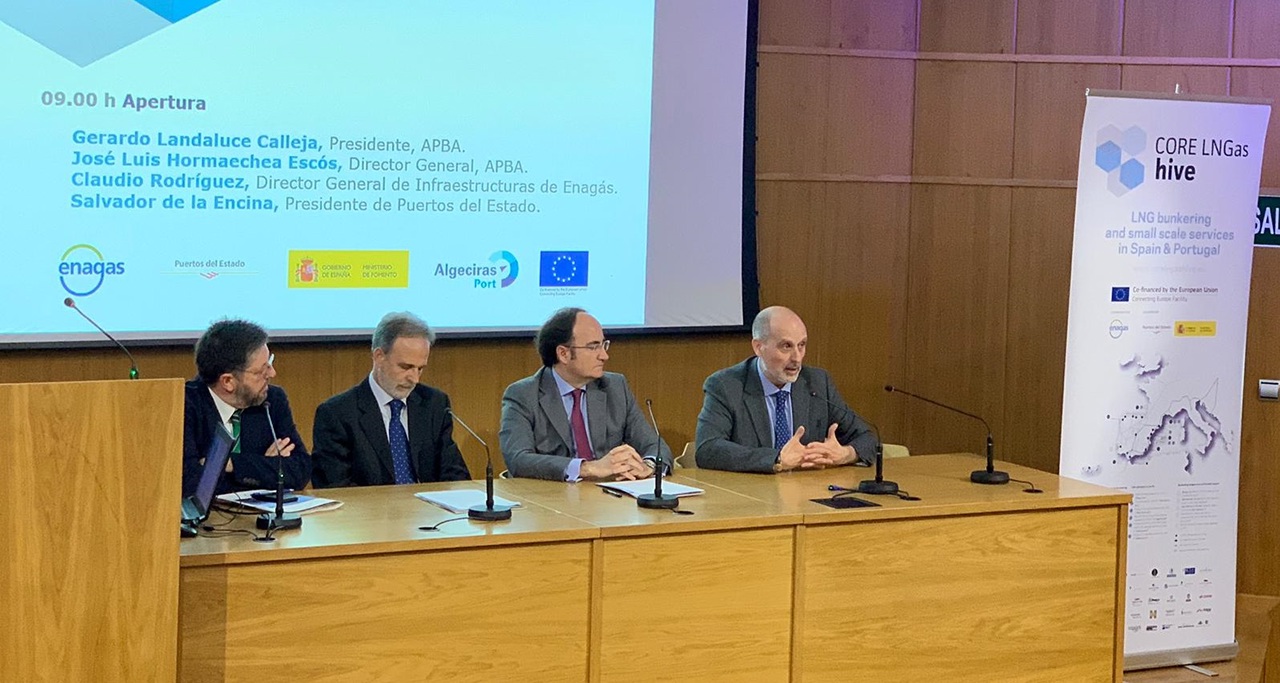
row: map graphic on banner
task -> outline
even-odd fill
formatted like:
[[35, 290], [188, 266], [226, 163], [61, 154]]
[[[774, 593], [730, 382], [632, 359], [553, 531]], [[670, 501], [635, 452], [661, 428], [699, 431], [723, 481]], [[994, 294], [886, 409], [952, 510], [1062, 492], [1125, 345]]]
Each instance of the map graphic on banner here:
[[1263, 142], [1270, 112], [1268, 105], [1238, 100], [1210, 101], [1119, 93], [1090, 93], [1082, 131], [1066, 354], [1060, 473], [1133, 494], [1128, 525], [1125, 630], [1126, 665], [1155, 665], [1233, 656], [1240, 430], [1249, 288]]

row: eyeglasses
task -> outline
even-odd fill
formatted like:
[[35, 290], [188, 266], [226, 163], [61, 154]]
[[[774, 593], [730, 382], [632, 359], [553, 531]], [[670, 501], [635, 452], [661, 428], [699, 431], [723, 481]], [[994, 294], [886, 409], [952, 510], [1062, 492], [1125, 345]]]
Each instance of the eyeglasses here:
[[589, 344], [581, 346], [567, 345], [563, 345], [567, 348], [572, 349], [582, 349], [592, 353], [598, 353], [602, 351], [608, 352], [611, 342], [611, 341], [607, 339], [600, 342], [593, 342]]
[[273, 353], [268, 356], [266, 365], [261, 368], [252, 370], [243, 370], [242, 372], [246, 374], [252, 374], [260, 376], [264, 376], [269, 370], [273, 368], [275, 355]]

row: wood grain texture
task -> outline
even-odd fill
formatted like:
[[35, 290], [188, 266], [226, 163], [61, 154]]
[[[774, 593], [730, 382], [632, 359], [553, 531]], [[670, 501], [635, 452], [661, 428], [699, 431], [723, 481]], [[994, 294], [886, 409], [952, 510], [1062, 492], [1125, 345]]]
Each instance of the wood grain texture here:
[[1280, 421], [1276, 417], [1279, 404], [1260, 400], [1256, 394], [1259, 378], [1275, 379], [1280, 373], [1280, 350], [1273, 343], [1280, 331], [1280, 294], [1274, 284], [1280, 276], [1280, 249], [1255, 249], [1249, 309], [1249, 320], [1241, 430], [1240, 497], [1238, 528], [1238, 589], [1242, 592], [1280, 596], [1280, 496], [1276, 496], [1276, 482], [1280, 482], [1280, 462], [1276, 458], [1273, 444], [1280, 444]]
[[1008, 63], [951, 62], [922, 60], [916, 63], [916, 87], [912, 173], [919, 175], [985, 177], [1010, 177], [1012, 169], [1014, 120], [1015, 64]]
[[827, 122], [832, 113], [827, 111], [831, 58], [823, 56], [774, 54], [759, 54], [757, 105], [758, 111], [756, 153], [757, 169], [762, 172], [820, 172], [826, 169]]
[[920, 0], [919, 37], [920, 50], [927, 52], [1013, 53], [1016, 1], [1012, 0], [970, 0], [960, 3], [943, 0]]
[[[887, 382], [986, 418], [1001, 444], [1003, 422], [1008, 290], [1011, 189], [979, 187], [913, 186], [909, 275], [906, 376]], [[892, 397], [904, 403], [907, 439], [892, 439], [906, 444], [912, 452], [943, 452], [983, 448], [986, 430], [974, 420], [898, 394]]]
[[[511, 520], [498, 523], [473, 522], [466, 519], [449, 523], [437, 532], [425, 532], [419, 529], [461, 516], [415, 498], [416, 492], [467, 489], [483, 491], [484, 483], [468, 481], [392, 486], [322, 489], [316, 495], [342, 502], [341, 508], [305, 515], [302, 529], [279, 534], [273, 543], [258, 543], [239, 533], [186, 539], [180, 545], [182, 567], [268, 562], [509, 545], [594, 539], [599, 535], [593, 526], [536, 505], [525, 506]], [[220, 530], [253, 528], [252, 518], [233, 518], [216, 511], [209, 522]], [[509, 480], [495, 480], [495, 495], [510, 498], [518, 494]]]
[[1121, 38], [1122, 0], [1018, 0], [1016, 5], [1017, 19], [1017, 40], [1016, 51], [1021, 54], [1095, 55], [1119, 55]]
[[[1231, 94], [1237, 96], [1274, 98], [1280, 90], [1280, 68], [1242, 67], [1231, 68]], [[1268, 126], [1265, 146], [1271, 153], [1264, 154], [1261, 179], [1261, 187], [1280, 187], [1280, 154], [1273, 151], [1280, 148], [1280, 116], [1273, 110]], [[1275, 447], [1280, 447], [1280, 442], [1275, 442]], [[1250, 335], [1251, 342], [1256, 338]], [[1251, 317], [1251, 326], [1254, 321]]]
[[[878, 682], [937, 680], [956, 682], [1027, 681], [1114, 681], [1117, 511], [1115, 507], [1077, 510], [904, 521], [878, 524], [849, 524], [807, 528], [805, 570], [805, 628], [799, 646], [804, 652], [805, 683], [848, 680], [848, 671]], [[876, 577], [871, 581], [830, 580], [834, 576]], [[873, 615], [901, 615], [901, 619], [883, 620]]]
[[1219, 0], [1124, 0], [1124, 29], [1123, 54], [1171, 57], [1227, 57], [1230, 49], [1231, 11], [1232, 3]]
[[164, 455], [181, 452], [182, 391], [179, 381], [118, 381], [0, 385], [0, 428], [4, 474], [0, 478], [0, 536], [6, 540], [0, 568], [0, 681], [172, 681], [175, 675], [178, 585], [176, 509], [180, 498], [181, 460]]
[[832, 59], [828, 67], [829, 77], [826, 128], [825, 172], [873, 175], [902, 175], [911, 173], [912, 153], [912, 124], [914, 89], [914, 65], [908, 60], [878, 59]]
[[1121, 89], [1142, 92], [1174, 93], [1176, 88], [1179, 92], [1205, 96], [1223, 96], [1228, 94], [1230, 69], [1226, 67], [1202, 67], [1183, 65], [1164, 66], [1156, 65], [1124, 65], [1122, 68]]
[[602, 680], [624, 682], [673, 678], [702, 681], [786, 680], [790, 667], [793, 529], [787, 528], [607, 540], [603, 541], [604, 581], [602, 589], [603, 633], [601, 656]]
[[1280, 33], [1280, 12], [1273, 0], [1234, 0], [1232, 4], [1234, 9], [1232, 56], [1239, 58], [1280, 58], [1280, 42], [1275, 39]]
[[1054, 179], [1074, 181], [1077, 177], [1081, 130], [1086, 100], [1086, 89], [1117, 89], [1120, 85], [1121, 68], [1110, 65], [1055, 64], [1018, 64], [1017, 69], [1017, 84], [1014, 135], [1013, 175], [1020, 178]]
[[584, 681], [587, 675], [588, 602], [590, 541], [528, 546], [349, 557], [334, 559], [190, 568], [182, 572], [183, 611], [181, 677], [183, 681], [290, 681], [409, 680], [488, 681], [507, 678], [534, 681]]
[[[831, 8], [830, 27], [831, 33], [830, 46], [837, 48], [891, 50], [915, 50], [917, 43], [917, 28], [918, 0], [830, 0]], [[789, 6], [794, 7], [800, 3], [790, 2]]]
[[1074, 230], [1073, 219], [1075, 192], [1070, 190], [1021, 188], [1013, 190], [1009, 269], [1007, 346], [1004, 395], [1019, 397], [1006, 402], [1001, 437], [1001, 457], [1048, 471], [1057, 471], [1059, 456], [1071, 256]]

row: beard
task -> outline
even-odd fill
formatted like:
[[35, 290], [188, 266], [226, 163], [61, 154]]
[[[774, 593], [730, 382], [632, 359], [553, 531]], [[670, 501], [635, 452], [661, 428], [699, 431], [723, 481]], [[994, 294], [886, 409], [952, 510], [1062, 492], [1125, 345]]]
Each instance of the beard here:
[[264, 386], [260, 393], [255, 394], [243, 383], [236, 388], [235, 395], [238, 402], [245, 408], [258, 406], [266, 402], [269, 385]]

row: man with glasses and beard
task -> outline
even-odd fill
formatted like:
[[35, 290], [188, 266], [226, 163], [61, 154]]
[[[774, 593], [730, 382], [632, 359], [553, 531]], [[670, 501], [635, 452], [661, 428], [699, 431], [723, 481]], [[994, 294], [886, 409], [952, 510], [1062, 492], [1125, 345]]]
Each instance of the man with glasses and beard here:
[[597, 320], [580, 308], [563, 308], [554, 313], [540, 329], [534, 341], [544, 366], [531, 376], [511, 384], [503, 394], [499, 439], [502, 453], [512, 476], [575, 482], [581, 480], [642, 479], [652, 475], [660, 460], [665, 472], [671, 471], [671, 451], [647, 422], [623, 375], [604, 371], [610, 343]]
[[[274, 358], [267, 345], [268, 335], [259, 325], [242, 320], [222, 320], [210, 325], [195, 346], [196, 378], [185, 384], [183, 497], [194, 494], [203, 464], [202, 460], [214, 436], [214, 430], [224, 430], [236, 440], [228, 461], [226, 474], [219, 483], [218, 492], [275, 487], [277, 478], [277, 457], [282, 457], [286, 488], [301, 489], [308, 484], [312, 467], [311, 459], [295, 424], [285, 391], [269, 382], [275, 377]], [[268, 409], [278, 440], [274, 442], [267, 415]]]

